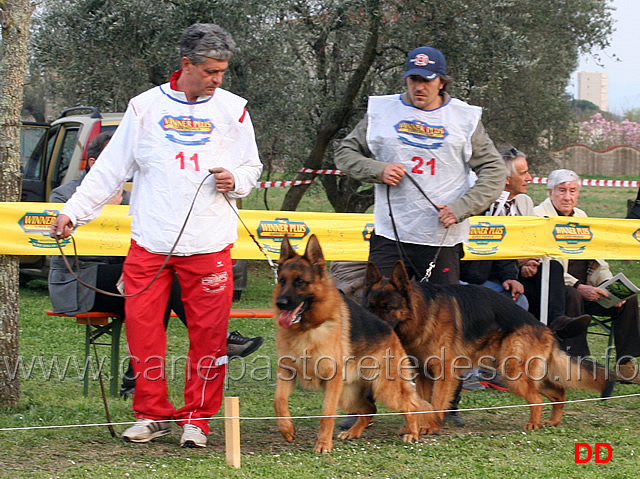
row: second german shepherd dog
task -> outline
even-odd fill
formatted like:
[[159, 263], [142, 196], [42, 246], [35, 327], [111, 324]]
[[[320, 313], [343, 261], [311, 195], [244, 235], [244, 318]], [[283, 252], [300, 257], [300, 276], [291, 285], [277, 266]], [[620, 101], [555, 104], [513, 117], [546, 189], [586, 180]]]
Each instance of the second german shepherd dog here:
[[[376, 266], [372, 262], [367, 265], [364, 296], [364, 306], [393, 325], [407, 352], [418, 359], [421, 371], [416, 381], [418, 391], [423, 398], [430, 401], [436, 411], [446, 410], [453, 399], [460, 379], [461, 372], [482, 365], [493, 371], [499, 371], [510, 391], [532, 404], [526, 430], [539, 428], [542, 423], [542, 395], [554, 402], [564, 402], [566, 388], [599, 391], [603, 397], [610, 395], [615, 382], [608, 377], [613, 374], [601, 366], [589, 361], [579, 361], [563, 352], [550, 329], [508, 298], [486, 287], [475, 285], [440, 285], [412, 282], [409, 278], [403, 262], [395, 263], [390, 279], [383, 278]], [[551, 416], [544, 424], [555, 426], [561, 422], [564, 404], [553, 404]]]
[[[389, 325], [351, 300], [344, 298], [335, 286], [331, 277], [326, 270], [324, 256], [316, 236], [312, 234], [302, 257], [293, 249], [287, 237], [283, 239], [279, 260], [278, 281], [273, 293], [274, 319], [277, 328], [276, 343], [278, 355], [277, 381], [274, 403], [279, 431], [287, 441], [292, 442], [295, 433], [287, 400], [298, 382], [305, 388], [324, 388], [324, 398], [320, 428], [314, 451], [324, 453], [332, 452], [334, 417], [338, 406], [348, 413], [363, 414], [351, 428], [339, 435], [340, 439], [358, 438], [370, 423], [375, 407], [367, 398], [367, 392], [371, 389], [376, 400], [393, 410], [401, 412], [434, 411], [430, 404], [420, 398], [410, 380], [402, 378], [402, 369], [409, 370], [409, 365], [403, 366], [406, 354], [399, 339]], [[403, 441], [418, 441], [420, 433], [434, 432], [439, 426], [439, 420], [434, 413], [405, 414], [406, 424], [403, 430]]]

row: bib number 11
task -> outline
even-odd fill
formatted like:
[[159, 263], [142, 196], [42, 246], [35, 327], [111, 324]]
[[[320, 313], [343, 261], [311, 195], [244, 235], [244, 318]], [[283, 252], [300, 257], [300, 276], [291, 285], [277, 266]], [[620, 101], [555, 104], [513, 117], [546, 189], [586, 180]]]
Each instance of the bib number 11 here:
[[428, 174], [432, 176], [435, 175], [436, 165], [436, 158], [432, 158], [426, 162], [422, 157], [414, 156], [411, 161], [415, 163], [411, 171], [412, 173], [417, 174]]
[[[199, 154], [195, 153], [187, 160], [193, 162], [193, 166], [195, 171], [199, 171], [198, 155]], [[179, 160], [180, 164], [180, 169], [184, 170], [186, 166], [185, 163], [186, 163], [184, 154], [185, 153], [181, 152], [176, 155], [176, 159]]]

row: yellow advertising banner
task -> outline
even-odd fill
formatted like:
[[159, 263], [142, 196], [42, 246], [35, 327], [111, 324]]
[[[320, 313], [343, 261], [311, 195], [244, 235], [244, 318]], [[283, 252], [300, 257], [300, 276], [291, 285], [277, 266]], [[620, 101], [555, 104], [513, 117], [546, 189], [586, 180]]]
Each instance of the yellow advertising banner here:
[[[470, 232], [464, 259], [491, 259], [520, 258], [544, 255], [582, 259], [640, 259], [640, 224], [637, 220], [561, 217], [544, 218], [534, 217], [481, 217], [470, 217]], [[278, 258], [282, 238], [287, 234], [296, 250], [303, 251], [309, 236], [315, 233], [319, 238], [327, 260], [366, 260], [373, 226], [373, 214], [353, 214], [240, 210], [241, 221], [238, 226], [239, 238], [231, 252], [235, 259], [265, 259], [245, 228], [242, 221], [255, 239], [274, 260]], [[59, 255], [55, 241], [49, 237], [49, 227], [57, 215], [61, 204], [51, 203], [0, 203], [0, 254], [15, 255]], [[129, 248], [130, 220], [127, 206], [115, 206], [107, 205], [98, 219], [75, 230], [74, 236], [78, 254], [97, 256], [125, 256]], [[65, 254], [74, 254], [71, 239], [63, 240]]]

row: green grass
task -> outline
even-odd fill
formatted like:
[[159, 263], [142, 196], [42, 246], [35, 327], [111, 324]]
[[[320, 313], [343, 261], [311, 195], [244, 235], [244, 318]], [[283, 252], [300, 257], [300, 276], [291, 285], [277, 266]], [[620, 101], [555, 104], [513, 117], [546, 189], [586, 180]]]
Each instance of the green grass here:
[[[254, 189], [250, 195], [242, 200], [242, 208], [246, 209], [263, 210], [280, 210], [285, 196], [289, 188], [283, 187], [273, 187], [275, 188]], [[297, 209], [298, 211], [321, 212], [334, 212], [319, 181], [318, 180], [310, 186], [301, 201]], [[294, 176], [285, 176], [280, 174], [271, 181], [284, 181], [294, 179]]]
[[[333, 477], [452, 478], [507, 477], [538, 478], [567, 478], [636, 477], [640, 442], [640, 397], [631, 397], [617, 400], [567, 404], [562, 425], [526, 433], [522, 429], [528, 415], [527, 407], [480, 410], [525, 403], [511, 394], [497, 391], [464, 392], [460, 408], [476, 410], [462, 413], [468, 425], [462, 429], [446, 425], [437, 435], [423, 437], [418, 444], [403, 444], [396, 434], [403, 421], [399, 416], [380, 416], [358, 441], [336, 442], [332, 455], [322, 456], [312, 453], [318, 419], [294, 420], [298, 432], [294, 444], [284, 442], [273, 420], [242, 420], [242, 467], [239, 471], [227, 466], [224, 457], [224, 435], [221, 420], [213, 420], [209, 447], [203, 450], [180, 449], [178, 427], [170, 435], [146, 444], [129, 444], [110, 436], [106, 426], [0, 431], [0, 477], [21, 478], [156, 477], [305, 478]], [[55, 357], [61, 364], [68, 358], [83, 360], [84, 329], [71, 320], [46, 316], [43, 312], [51, 307], [45, 286], [34, 281], [20, 291], [20, 355], [26, 366], [35, 361], [33, 370], [21, 376], [21, 400], [15, 408], [0, 410], [0, 428], [105, 423], [105, 414], [97, 380], [92, 380], [88, 398], [82, 397], [82, 381], [73, 370], [65, 377], [45, 377], [39, 361], [48, 369]], [[240, 397], [241, 417], [273, 417], [275, 346], [275, 329], [269, 319], [232, 319], [229, 326], [247, 335], [265, 336], [264, 346], [244, 363], [233, 361], [230, 365], [226, 395]], [[269, 307], [274, 278], [265, 261], [250, 261], [249, 285], [237, 307]], [[598, 188], [583, 188], [582, 200], [597, 194], [600, 199], [584, 207], [591, 216], [623, 216], [623, 208], [612, 211], [633, 195], [630, 190], [617, 189], [601, 195]], [[608, 464], [574, 464], [574, 442], [612, 444], [613, 458]], [[320, 415], [322, 393], [296, 390], [290, 401], [293, 415]], [[184, 355], [188, 344], [186, 330], [178, 320], [170, 323], [168, 358]], [[125, 423], [134, 421], [130, 402], [108, 397], [112, 422]], [[614, 273], [622, 269], [636, 284], [640, 284], [640, 261], [617, 261], [611, 262]], [[183, 371], [178, 366], [168, 388], [174, 405], [181, 405]], [[638, 385], [616, 385], [615, 395], [640, 393]], [[602, 337], [592, 337], [592, 352], [602, 354], [605, 345]], [[593, 394], [570, 391], [568, 399], [593, 398]], [[118, 434], [127, 427], [126, 423], [113, 426]], [[99, 354], [106, 356], [109, 349], [99, 346]], [[123, 343], [120, 357], [126, 357], [126, 347]]]

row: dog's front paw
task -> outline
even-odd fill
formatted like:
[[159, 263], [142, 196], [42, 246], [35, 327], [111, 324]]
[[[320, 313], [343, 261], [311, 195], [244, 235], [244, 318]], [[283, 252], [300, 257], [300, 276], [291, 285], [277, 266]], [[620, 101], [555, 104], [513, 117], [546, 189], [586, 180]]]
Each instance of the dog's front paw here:
[[331, 440], [327, 441], [319, 440], [316, 443], [314, 448], [314, 452], [318, 453], [327, 454], [331, 452], [332, 450], [332, 442]]
[[363, 431], [354, 431], [354, 428], [349, 429], [349, 430], [341, 432], [337, 435], [340, 440], [345, 440], [356, 439], [360, 437], [361, 437], [361, 432]]
[[436, 416], [432, 416], [431, 418], [424, 418], [420, 425], [420, 435], [427, 435], [434, 434], [441, 429], [442, 421], [438, 420]]
[[550, 420], [545, 420], [543, 423], [544, 426], [557, 426], [559, 423], [560, 425], [561, 420], [556, 420], [548, 419]]
[[540, 428], [541, 427], [541, 423], [537, 422], [533, 422], [529, 421], [525, 426], [524, 429], [528, 431], [531, 430], [535, 430]]
[[419, 435], [417, 434], [407, 433], [402, 436], [402, 441], [405, 442], [412, 442], [410, 443], [418, 442], [419, 440]]
[[284, 439], [288, 442], [293, 442], [295, 435], [295, 429], [291, 420], [277, 420], [278, 428]]

